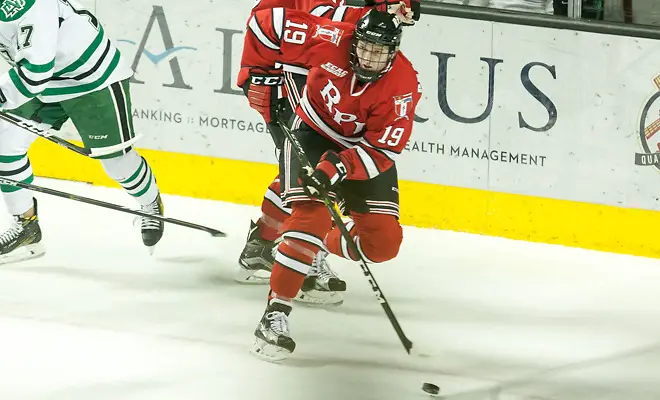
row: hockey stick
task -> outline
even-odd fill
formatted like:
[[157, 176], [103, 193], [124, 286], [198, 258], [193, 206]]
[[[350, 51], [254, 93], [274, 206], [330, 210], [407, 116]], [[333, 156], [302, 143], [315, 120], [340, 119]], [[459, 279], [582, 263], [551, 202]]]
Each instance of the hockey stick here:
[[35, 185], [0, 177], [0, 184], [5, 185], [13, 186], [60, 197], [118, 211], [127, 213], [174, 224], [198, 230], [204, 231], [210, 234], [214, 237], [226, 237], [225, 233], [212, 228], [172, 218], [165, 217], [160, 215], [149, 214], [145, 212], [131, 209], [118, 205], [102, 201], [60, 191]]
[[0, 111], [0, 119], [26, 130], [38, 136], [46, 139], [84, 156], [91, 157], [95, 157], [107, 155], [123, 150], [137, 141], [141, 137], [137, 136], [127, 141], [117, 145], [100, 148], [93, 148], [89, 149], [78, 146], [65, 140], [51, 134], [48, 134], [49, 130], [40, 128], [32, 121], [4, 112]]
[[[411, 355], [413, 344], [406, 336], [393, 311], [365, 261], [355, 243], [351, 237], [349, 231], [335, 208], [333, 203], [326, 192], [321, 192], [320, 198], [329, 211], [331, 216], [340, 232], [345, 240], [350, 251], [357, 255], [359, 259], [358, 262], [364, 274], [367, 278], [378, 301], [382, 307], [404, 348]], [[305, 171], [313, 171], [313, 167], [307, 158], [303, 148], [286, 123], [280, 119], [278, 122], [282, 129], [286, 137], [292, 143], [292, 148]]]

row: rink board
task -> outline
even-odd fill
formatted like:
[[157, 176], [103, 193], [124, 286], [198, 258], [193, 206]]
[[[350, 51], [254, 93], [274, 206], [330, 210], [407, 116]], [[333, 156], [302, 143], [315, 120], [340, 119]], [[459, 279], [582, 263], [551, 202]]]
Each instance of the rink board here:
[[[424, 96], [417, 110], [413, 136], [398, 161], [401, 180], [402, 222], [410, 225], [447, 229], [656, 257], [660, 257], [660, 248], [650, 240], [660, 219], [660, 159], [656, 159], [660, 134], [660, 79], [660, 53], [652, 40], [425, 15], [417, 26], [407, 30], [403, 50], [418, 70]], [[249, 108], [240, 90], [233, 85], [238, 67], [249, 1], [225, 0], [222, 12], [212, 0], [184, 3], [166, 0], [157, 4], [109, 0], [92, 7], [136, 72], [132, 89], [136, 130], [144, 136], [138, 146], [152, 163], [162, 189], [169, 193], [258, 205], [268, 183], [276, 173], [273, 144], [258, 114]], [[110, 184], [99, 166], [61, 151], [46, 143], [37, 143], [31, 151], [33, 164], [40, 175]], [[431, 37], [435, 40], [419, 41], [414, 37]]]
[[[401, 197], [401, 222], [407, 225], [497, 236], [535, 242], [542, 242], [612, 252], [660, 258], [660, 252], [653, 239], [654, 229], [660, 221], [659, 212], [528, 196], [408, 181], [402, 181], [400, 185]], [[141, 149], [140, 153], [151, 163], [162, 191], [166, 193], [256, 205], [260, 205], [265, 189], [277, 172], [275, 165]], [[99, 163], [76, 155], [58, 146], [40, 139], [32, 147], [29, 154], [36, 175], [93, 183], [104, 186], [117, 187], [115, 183], [105, 176]], [[213, 223], [221, 225], [222, 220]]]

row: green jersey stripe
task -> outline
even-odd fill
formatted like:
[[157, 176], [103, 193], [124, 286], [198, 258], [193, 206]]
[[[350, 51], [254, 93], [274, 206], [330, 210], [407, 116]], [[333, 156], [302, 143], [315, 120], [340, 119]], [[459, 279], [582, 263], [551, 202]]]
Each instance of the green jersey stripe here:
[[116, 68], [119, 63], [120, 57], [120, 52], [115, 49], [115, 53], [111, 61], [106, 70], [100, 78], [95, 81], [80, 85], [68, 87], [52, 88], [46, 88], [42, 93], [43, 96], [48, 96], [67, 95], [92, 91], [104, 84]]
[[97, 35], [94, 40], [81, 56], [75, 61], [66, 67], [54, 73], [54, 76], [60, 76], [71, 72], [77, 69], [84, 64], [89, 61], [91, 57], [96, 51], [103, 41], [104, 35], [103, 27], [99, 25], [99, 31]]
[[24, 84], [14, 68], [11, 68], [8, 73], [12, 82], [13, 82], [18, 91], [24, 96], [30, 98], [34, 97], [39, 93], [35, 94], [31, 93]]
[[18, 75], [22, 80], [24, 82], [28, 85], [33, 88], [36, 87], [46, 84], [50, 81], [51, 77], [52, 76], [49, 76], [45, 79], [40, 80], [36, 81], [28, 77], [21, 66], [18, 66], [14, 69]]
[[54, 68], [55, 62], [55, 58], [49, 62], [45, 64], [31, 64], [28, 60], [24, 59], [17, 63], [23, 67], [27, 70], [33, 73], [44, 73], [48, 72]]

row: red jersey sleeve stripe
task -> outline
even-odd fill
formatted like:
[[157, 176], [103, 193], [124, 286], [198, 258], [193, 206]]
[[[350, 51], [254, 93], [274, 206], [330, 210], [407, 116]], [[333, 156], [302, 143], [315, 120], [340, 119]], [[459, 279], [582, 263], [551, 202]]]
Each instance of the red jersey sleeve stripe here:
[[311, 10], [309, 14], [321, 17], [327, 17], [333, 9], [333, 7], [328, 5], [319, 5]]
[[277, 42], [281, 43], [284, 20], [285, 9], [277, 7], [272, 9], [272, 19], [273, 29], [277, 38]]
[[273, 50], [280, 50], [279, 44], [274, 43], [264, 32], [258, 22], [256, 16], [252, 16], [248, 24], [249, 28], [262, 45]]
[[361, 162], [365, 169], [368, 178], [370, 179], [375, 177], [380, 174], [376, 161], [372, 158], [366, 150], [359, 146], [355, 146], [356, 151], [359, 158]]
[[344, 16], [346, 11], [348, 7], [346, 6], [341, 6], [336, 8], [333, 14], [331, 19], [334, 21], [339, 21], [343, 22]]

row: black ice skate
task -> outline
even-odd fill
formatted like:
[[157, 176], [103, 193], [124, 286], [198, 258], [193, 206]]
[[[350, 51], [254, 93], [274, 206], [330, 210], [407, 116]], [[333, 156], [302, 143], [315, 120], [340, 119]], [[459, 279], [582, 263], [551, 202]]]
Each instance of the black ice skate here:
[[28, 218], [17, 215], [13, 216], [13, 221], [10, 227], [4, 233], [0, 234], [0, 264], [6, 264], [36, 258], [44, 255], [45, 249], [41, 242], [42, 236], [40, 227], [38, 223], [37, 206], [37, 202], [34, 198], [34, 215]]
[[[164, 230], [164, 222], [146, 217], [141, 217], [141, 232], [143, 244], [148, 247], [149, 253], [153, 254], [155, 245], [159, 242], [162, 237]], [[141, 210], [146, 213], [156, 215], [164, 215], [164, 208], [160, 193], [153, 202], [147, 205], [142, 205]]]
[[266, 241], [260, 237], [260, 231], [258, 226], [255, 222], [251, 221], [250, 228], [245, 246], [238, 260], [240, 267], [235, 277], [236, 282], [247, 284], [268, 284], [275, 259], [274, 254], [276, 250], [276, 246], [279, 240], [273, 241]]
[[343, 302], [343, 297], [340, 292], [346, 291], [346, 282], [341, 279], [330, 267], [326, 259], [328, 253], [322, 250], [317, 254], [298, 294], [294, 300], [308, 305], [325, 306], [340, 306]]
[[251, 351], [252, 354], [266, 361], [275, 362], [283, 360], [289, 356], [295, 349], [296, 344], [290, 336], [288, 322], [288, 317], [291, 311], [291, 306], [284, 302], [274, 298], [267, 307], [261, 320], [254, 332], [255, 336], [255, 342]]

